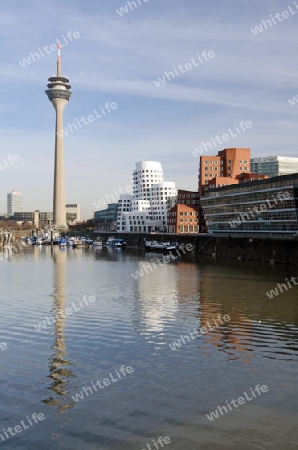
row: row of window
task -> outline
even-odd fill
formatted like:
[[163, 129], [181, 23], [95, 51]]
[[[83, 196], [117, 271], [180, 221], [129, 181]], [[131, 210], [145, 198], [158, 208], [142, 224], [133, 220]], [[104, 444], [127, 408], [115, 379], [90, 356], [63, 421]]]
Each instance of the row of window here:
[[[189, 223], [187, 222], [192, 223], [197, 223], [197, 221], [193, 219], [180, 219], [179, 222], [181, 223], [185, 222], [183, 223]], [[176, 219], [168, 219], [168, 224], [174, 224], [176, 223]]]
[[[193, 216], [198, 215], [198, 212], [193, 211], [187, 212], [179, 212], [180, 217], [181, 216], [185, 215], [186, 216]], [[176, 217], [177, 215], [177, 213], [175, 212], [169, 212], [168, 215], [170, 217]]]

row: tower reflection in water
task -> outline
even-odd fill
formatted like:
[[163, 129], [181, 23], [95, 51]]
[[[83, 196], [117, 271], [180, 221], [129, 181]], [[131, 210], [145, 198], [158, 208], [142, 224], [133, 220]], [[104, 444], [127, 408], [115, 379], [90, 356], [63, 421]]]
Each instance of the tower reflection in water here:
[[63, 313], [67, 300], [65, 292], [66, 284], [66, 261], [67, 255], [66, 251], [58, 248], [52, 249], [53, 267], [53, 296], [54, 300], [51, 312], [55, 322], [53, 326], [55, 334], [55, 339], [52, 348], [54, 352], [52, 356], [49, 360], [49, 367], [50, 373], [49, 377], [53, 381], [48, 389], [52, 391], [51, 396], [47, 399], [43, 401], [46, 405], [54, 406], [60, 413], [74, 406], [74, 402], [66, 402], [65, 397], [68, 393], [67, 387], [71, 378], [76, 376], [70, 368], [72, 364], [67, 358], [68, 354], [66, 350], [65, 333], [65, 316]]

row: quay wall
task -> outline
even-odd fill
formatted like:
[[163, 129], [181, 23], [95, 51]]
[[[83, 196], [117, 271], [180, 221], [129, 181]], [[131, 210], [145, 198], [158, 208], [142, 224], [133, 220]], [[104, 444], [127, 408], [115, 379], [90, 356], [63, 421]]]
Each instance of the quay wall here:
[[[137, 248], [144, 248], [144, 239], [150, 241], [154, 240], [168, 242], [178, 242], [178, 245], [183, 244], [192, 243], [196, 256], [215, 256], [221, 258], [235, 259], [253, 261], [292, 265], [298, 266], [298, 237], [294, 238], [247, 237], [225, 236], [219, 236], [202, 234], [196, 235], [155, 234], [129, 233], [116, 233], [111, 231], [94, 233], [85, 230], [80, 232], [78, 230], [75, 235], [88, 235], [92, 238], [101, 237], [104, 243], [109, 236], [115, 236], [124, 238], [127, 242], [128, 247]], [[15, 243], [23, 236], [30, 235], [32, 231], [26, 232], [19, 230], [14, 230], [12, 242]], [[0, 229], [0, 245], [3, 245], [3, 235]]]
[[155, 240], [167, 242], [168, 241], [182, 243], [186, 244], [190, 243], [193, 245], [195, 253], [199, 256], [214, 256], [222, 258], [231, 258], [250, 261], [268, 262], [291, 265], [298, 265], [298, 238], [280, 238], [258, 237], [245, 237], [202, 235], [182, 235], [160, 234], [152, 234], [116, 233], [109, 232], [105, 233], [97, 233], [96, 236], [100, 236], [104, 242], [107, 237], [112, 235], [126, 239], [128, 247], [144, 247], [144, 238], [149, 241]]

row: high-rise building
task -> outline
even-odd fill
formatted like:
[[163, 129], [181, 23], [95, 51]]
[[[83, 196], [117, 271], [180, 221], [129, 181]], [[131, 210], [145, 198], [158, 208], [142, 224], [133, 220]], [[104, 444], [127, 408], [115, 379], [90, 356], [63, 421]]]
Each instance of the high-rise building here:
[[262, 157], [252, 158], [250, 162], [251, 168], [251, 172], [255, 174], [263, 174], [269, 177], [292, 174], [294, 173], [298, 173], [298, 157], [270, 156], [268, 157]]
[[222, 186], [230, 184], [237, 183], [236, 179], [236, 177], [242, 173], [250, 172], [250, 148], [226, 148], [226, 149], [219, 151], [216, 156], [200, 156], [199, 183], [199, 192], [202, 197], [209, 188], [209, 182], [215, 178], [219, 178], [216, 181], [217, 186]]
[[13, 192], [7, 194], [7, 214], [13, 214], [16, 212], [23, 212], [24, 208], [23, 197], [20, 192], [18, 192], [15, 190], [11, 191]]
[[163, 170], [160, 162], [150, 161], [144, 161], [136, 163], [136, 168], [133, 173], [133, 195], [126, 194], [121, 196], [118, 203], [118, 208], [117, 231], [135, 232], [167, 231], [167, 211], [173, 206], [176, 195], [176, 188], [174, 182], [165, 182], [163, 178]]
[[64, 156], [63, 111], [69, 100], [72, 94], [70, 90], [69, 80], [61, 75], [60, 44], [58, 44], [57, 75], [58, 76], [49, 78], [48, 90], [45, 91], [56, 112], [55, 146], [54, 182], [53, 203], [53, 218], [54, 226], [66, 227], [67, 221], [66, 223], [65, 181]]

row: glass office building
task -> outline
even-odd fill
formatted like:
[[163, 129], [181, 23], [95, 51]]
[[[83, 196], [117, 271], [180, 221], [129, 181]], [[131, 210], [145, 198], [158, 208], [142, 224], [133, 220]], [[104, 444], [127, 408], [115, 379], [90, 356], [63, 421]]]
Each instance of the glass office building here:
[[210, 190], [207, 195], [201, 198], [201, 203], [207, 227], [209, 232], [214, 233], [232, 234], [236, 233], [259, 234], [294, 234], [298, 232], [298, 174], [275, 177], [264, 180], [247, 182], [237, 185], [232, 185]]
[[265, 157], [252, 158], [250, 162], [251, 168], [251, 173], [258, 174], [262, 174], [271, 177], [296, 173], [298, 173], [298, 158], [293, 157], [273, 156]]

